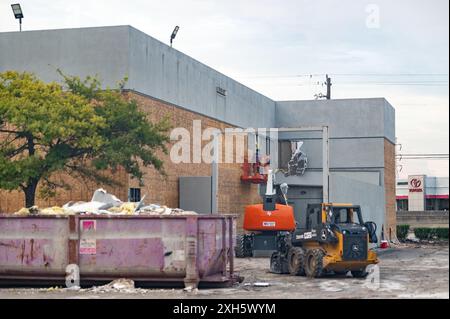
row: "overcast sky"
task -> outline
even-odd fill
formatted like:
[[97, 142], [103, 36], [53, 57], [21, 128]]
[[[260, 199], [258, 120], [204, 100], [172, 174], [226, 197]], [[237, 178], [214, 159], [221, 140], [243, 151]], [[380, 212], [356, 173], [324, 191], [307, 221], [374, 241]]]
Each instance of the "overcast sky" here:
[[[384, 97], [396, 108], [396, 134], [403, 153], [449, 153], [449, 88], [448, 84], [449, 54], [449, 0], [370, 0], [231, 0], [223, 1], [201, 0], [171, 0], [159, 1], [137, 0], [83, 0], [71, 1], [20, 0], [24, 13], [23, 30], [31, 30], [113, 25], [130, 25], [166, 43], [174, 26], [179, 25], [180, 29], [173, 46], [183, 52], [275, 100], [313, 99], [315, 94], [326, 91], [318, 82], [323, 82], [325, 72], [331, 74], [333, 83], [332, 98]], [[402, 161], [400, 176], [421, 173], [440, 176], [449, 176], [448, 159]], [[17, 0], [0, 0], [0, 31], [15, 31], [19, 28], [9, 5]]]

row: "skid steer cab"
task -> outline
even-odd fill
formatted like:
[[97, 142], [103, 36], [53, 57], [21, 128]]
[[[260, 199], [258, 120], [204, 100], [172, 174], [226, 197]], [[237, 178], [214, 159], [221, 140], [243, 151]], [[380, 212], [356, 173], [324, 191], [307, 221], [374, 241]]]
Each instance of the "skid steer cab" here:
[[305, 225], [299, 226], [292, 232], [279, 234], [277, 240], [278, 248], [271, 258], [271, 271], [277, 273], [289, 273], [293, 275], [305, 275], [309, 277], [320, 277], [326, 273], [345, 274], [350, 271], [354, 277], [367, 277], [366, 266], [378, 263], [377, 254], [369, 248], [369, 243], [377, 243], [376, 224], [372, 222], [364, 222], [363, 220], [360, 206], [349, 204], [324, 203], [307, 205]]

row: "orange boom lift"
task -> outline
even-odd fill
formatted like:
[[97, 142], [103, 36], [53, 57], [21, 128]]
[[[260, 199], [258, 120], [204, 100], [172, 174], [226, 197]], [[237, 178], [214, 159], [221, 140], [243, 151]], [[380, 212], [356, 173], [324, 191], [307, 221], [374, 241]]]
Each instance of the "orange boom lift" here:
[[277, 250], [277, 235], [284, 232], [291, 232], [295, 230], [296, 226], [293, 208], [287, 204], [286, 196], [288, 187], [287, 184], [282, 184], [280, 187], [284, 200], [284, 204], [277, 203], [277, 195], [273, 185], [273, 173], [269, 169], [266, 179], [267, 181], [266, 192], [263, 198], [263, 204], [248, 205], [245, 209], [243, 228], [246, 233], [238, 236], [236, 248], [235, 252], [237, 257], [253, 257], [253, 250]]

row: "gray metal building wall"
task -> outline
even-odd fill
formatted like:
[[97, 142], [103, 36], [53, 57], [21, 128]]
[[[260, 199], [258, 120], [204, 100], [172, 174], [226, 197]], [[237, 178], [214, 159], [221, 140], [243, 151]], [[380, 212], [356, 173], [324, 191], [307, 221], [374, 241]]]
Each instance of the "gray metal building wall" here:
[[[58, 67], [68, 74], [82, 76], [97, 74], [105, 86], [114, 87], [118, 81], [128, 76], [127, 88], [141, 93], [236, 126], [247, 127], [273, 127], [275, 123], [275, 105], [274, 101], [161, 42], [130, 26], [105, 27], [15, 32], [0, 33], [0, 72], [7, 70], [32, 71], [45, 81], [58, 81], [62, 78], [55, 72]], [[216, 86], [225, 89], [227, 93], [225, 97], [216, 93]]]
[[354, 99], [310, 100], [294, 101], [280, 101], [276, 102], [276, 123], [277, 127], [317, 126], [328, 125], [333, 139], [341, 139], [364, 138], [368, 139], [379, 138], [386, 138], [393, 143], [395, 143], [395, 110], [385, 98], [356, 98]]
[[[129, 27], [129, 87], [137, 91], [183, 107], [195, 112], [203, 114], [240, 127], [273, 127], [275, 123], [275, 105], [274, 101], [182, 53], [135, 29]], [[226, 96], [224, 97], [216, 92], [216, 86], [226, 90]]]
[[113, 87], [129, 73], [128, 60], [128, 37], [129, 31], [128, 27], [116, 26], [118, 27], [68, 29], [35, 31], [13, 32], [0, 33], [0, 71], [13, 70], [33, 72], [44, 81], [58, 81], [62, 79], [55, 70], [60, 67], [65, 73], [83, 77], [87, 75], [98, 75], [105, 86]]
[[[361, 205], [365, 219], [375, 221], [379, 227], [378, 234], [380, 235], [381, 227], [385, 222], [385, 212], [386, 208], [384, 178], [385, 155], [384, 144], [386, 138], [390, 143], [395, 143], [395, 110], [384, 98], [374, 98], [372, 99], [351, 99], [316, 101], [295, 101], [277, 102], [276, 117], [276, 126], [282, 128], [292, 128], [304, 126], [329, 126], [330, 183], [329, 188], [330, 201], [352, 203]], [[299, 177], [295, 176], [284, 177], [281, 173], [277, 174], [277, 183], [287, 182], [298, 189], [293, 190], [294, 200], [302, 197], [295, 195], [303, 189], [308, 193], [311, 185], [322, 186], [322, 141], [318, 133], [307, 133], [285, 132], [279, 135], [283, 139], [298, 138], [305, 142], [302, 148], [308, 158], [308, 168], [304, 176]], [[311, 203], [318, 200], [312, 198]], [[304, 203], [300, 206], [305, 209]]]

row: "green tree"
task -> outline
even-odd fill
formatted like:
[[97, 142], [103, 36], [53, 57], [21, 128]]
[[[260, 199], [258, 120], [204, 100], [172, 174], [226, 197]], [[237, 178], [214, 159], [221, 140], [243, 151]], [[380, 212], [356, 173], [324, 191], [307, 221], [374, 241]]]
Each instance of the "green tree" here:
[[102, 89], [98, 80], [94, 77], [79, 78], [65, 75], [58, 70], [64, 80], [62, 85], [54, 82], [46, 83], [36, 78], [33, 74], [8, 71], [0, 74], [0, 189], [24, 191], [26, 208], [34, 205], [38, 183], [44, 196], [52, 196], [59, 187], [70, 188], [68, 184], [51, 178], [56, 173], [64, 173], [87, 180], [91, 180], [112, 185], [119, 182], [101, 172], [107, 168], [114, 172], [121, 166], [130, 174], [142, 182], [143, 174], [141, 166], [152, 166], [164, 174], [162, 162], [156, 155], [158, 150], [167, 152], [165, 145], [169, 141], [168, 132], [170, 125], [166, 118], [155, 124], [148, 121], [145, 113], [139, 110], [136, 101], [125, 98], [122, 91], [125, 80], [120, 83], [117, 89]]

